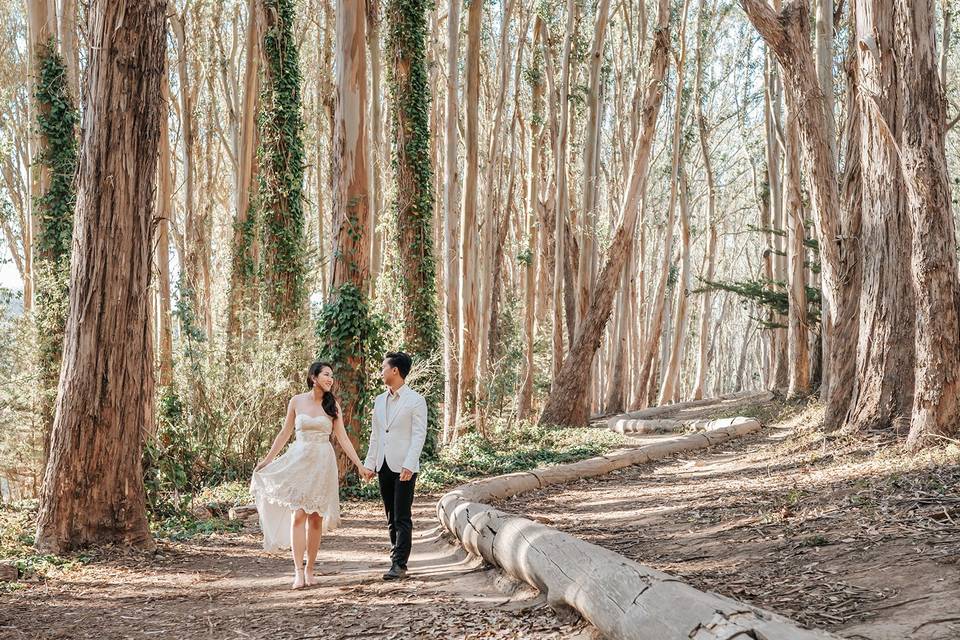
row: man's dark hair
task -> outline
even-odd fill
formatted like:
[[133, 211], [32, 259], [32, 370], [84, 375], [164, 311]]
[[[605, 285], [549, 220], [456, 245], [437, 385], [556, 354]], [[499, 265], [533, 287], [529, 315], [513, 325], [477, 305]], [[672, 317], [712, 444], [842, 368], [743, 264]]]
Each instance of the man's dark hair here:
[[403, 352], [391, 352], [386, 354], [385, 359], [391, 367], [396, 367], [398, 370], [402, 378], [406, 379], [412, 367], [412, 357]]

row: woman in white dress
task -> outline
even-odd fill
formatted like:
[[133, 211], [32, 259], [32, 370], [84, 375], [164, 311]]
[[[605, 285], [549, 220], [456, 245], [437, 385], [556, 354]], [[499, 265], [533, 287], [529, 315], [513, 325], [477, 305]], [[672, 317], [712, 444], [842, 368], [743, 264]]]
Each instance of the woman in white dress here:
[[[307, 378], [308, 391], [293, 397], [289, 402], [284, 426], [276, 437], [268, 454], [255, 468], [250, 489], [256, 503], [264, 538], [263, 545], [264, 550], [292, 549], [295, 574], [292, 588], [297, 589], [314, 584], [314, 566], [322, 534], [334, 529], [340, 524], [337, 456], [330, 441], [332, 435], [365, 479], [371, 474], [364, 469], [343, 426], [342, 412], [331, 390], [334, 381], [331, 365], [316, 361], [309, 368]], [[276, 457], [295, 432], [296, 440], [283, 455]], [[305, 572], [303, 565], [305, 551], [307, 556]]]

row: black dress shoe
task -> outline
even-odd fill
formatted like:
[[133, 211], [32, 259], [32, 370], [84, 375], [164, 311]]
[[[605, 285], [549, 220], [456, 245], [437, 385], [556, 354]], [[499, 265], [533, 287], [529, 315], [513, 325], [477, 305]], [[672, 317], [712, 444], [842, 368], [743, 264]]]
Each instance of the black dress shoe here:
[[383, 580], [397, 580], [401, 579], [405, 577], [407, 572], [406, 568], [402, 567], [396, 563], [393, 563], [389, 571], [382, 575]]

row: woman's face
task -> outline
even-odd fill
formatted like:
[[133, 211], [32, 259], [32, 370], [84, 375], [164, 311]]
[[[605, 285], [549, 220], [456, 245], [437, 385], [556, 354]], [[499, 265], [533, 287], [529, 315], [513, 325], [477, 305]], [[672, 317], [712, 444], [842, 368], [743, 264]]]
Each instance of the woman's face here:
[[330, 391], [334, 382], [333, 373], [330, 367], [323, 367], [319, 373], [314, 378], [314, 384], [324, 391]]

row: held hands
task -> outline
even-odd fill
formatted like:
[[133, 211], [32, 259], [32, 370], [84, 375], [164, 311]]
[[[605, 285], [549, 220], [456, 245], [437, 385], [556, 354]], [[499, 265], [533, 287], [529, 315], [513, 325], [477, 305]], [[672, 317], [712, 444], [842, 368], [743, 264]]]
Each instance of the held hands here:
[[363, 466], [359, 466], [358, 471], [359, 475], [366, 481], [372, 480], [376, 475], [375, 471], [372, 470]]

